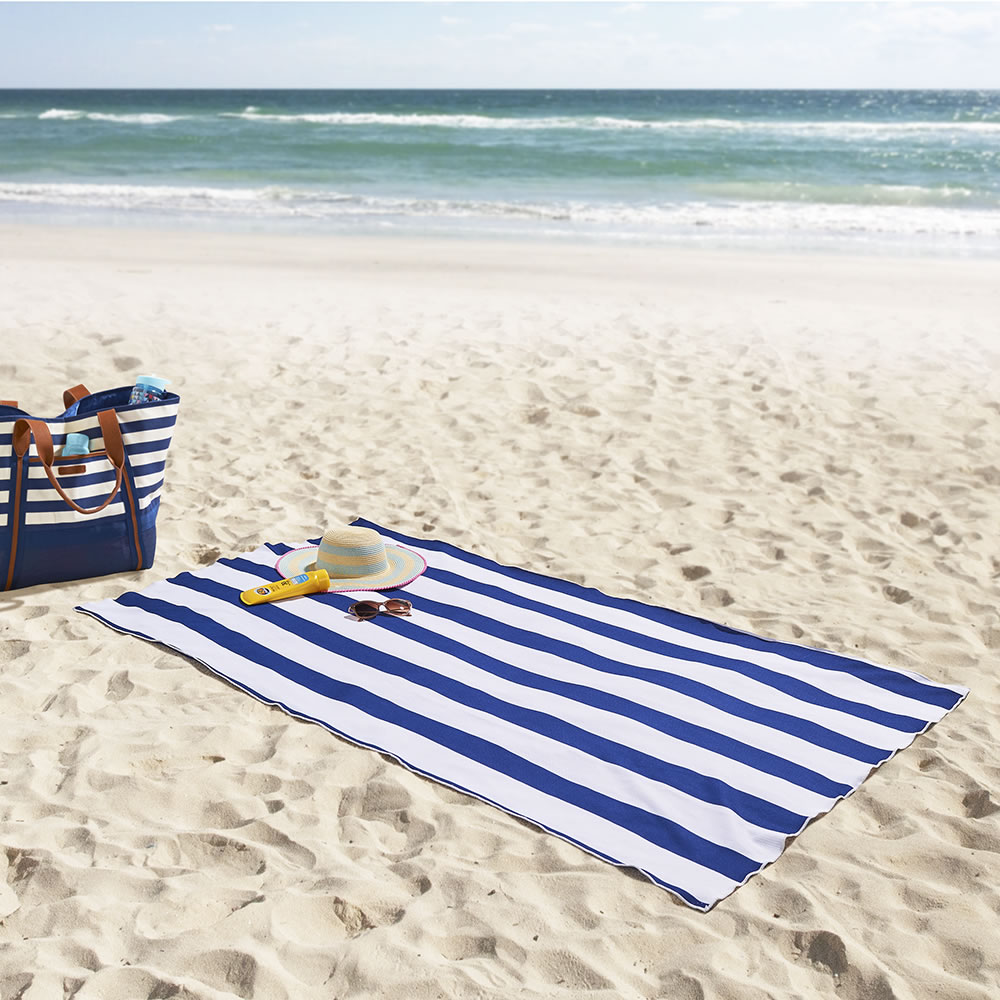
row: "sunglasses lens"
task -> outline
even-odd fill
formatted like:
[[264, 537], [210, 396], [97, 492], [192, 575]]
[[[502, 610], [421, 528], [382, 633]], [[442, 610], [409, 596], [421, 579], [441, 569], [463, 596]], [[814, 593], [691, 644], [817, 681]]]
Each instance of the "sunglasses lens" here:
[[408, 614], [412, 608], [412, 602], [402, 599], [390, 599], [384, 602], [384, 606], [387, 612], [397, 614]]
[[359, 602], [353, 605], [349, 608], [349, 612], [353, 614], [359, 619], [364, 620], [374, 618], [378, 613], [379, 605], [373, 602], [365, 601], [367, 602]]

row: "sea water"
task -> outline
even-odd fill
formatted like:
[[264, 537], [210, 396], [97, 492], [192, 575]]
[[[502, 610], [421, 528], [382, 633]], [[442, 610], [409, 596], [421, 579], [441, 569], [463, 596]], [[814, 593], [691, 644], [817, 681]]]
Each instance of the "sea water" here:
[[471, 91], [0, 90], [0, 221], [47, 220], [108, 224], [168, 224], [236, 228], [450, 235], [538, 237], [798, 248], [820, 247], [981, 255], [1000, 254], [1000, 91]]

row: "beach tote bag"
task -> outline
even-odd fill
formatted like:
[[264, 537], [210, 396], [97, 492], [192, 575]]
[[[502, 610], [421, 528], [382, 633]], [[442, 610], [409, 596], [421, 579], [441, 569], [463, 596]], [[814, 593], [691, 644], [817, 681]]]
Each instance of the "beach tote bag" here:
[[[162, 400], [130, 405], [131, 386], [92, 393], [80, 384], [64, 393], [65, 412], [53, 419], [33, 418], [12, 400], [0, 400], [0, 591], [148, 568], [153, 564], [156, 542], [156, 522], [166, 460], [180, 398], [169, 391]], [[90, 440], [90, 454], [61, 457], [68, 433], [85, 434]]]

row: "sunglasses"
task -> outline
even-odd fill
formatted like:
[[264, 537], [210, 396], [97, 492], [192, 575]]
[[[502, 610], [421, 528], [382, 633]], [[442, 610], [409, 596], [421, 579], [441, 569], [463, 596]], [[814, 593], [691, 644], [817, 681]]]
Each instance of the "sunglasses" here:
[[371, 600], [357, 602], [349, 607], [349, 612], [355, 615], [357, 620], [362, 621], [374, 619], [382, 609], [390, 615], [399, 616], [411, 616], [412, 604], [409, 600], [401, 599], [389, 599], [383, 602], [378, 602]]

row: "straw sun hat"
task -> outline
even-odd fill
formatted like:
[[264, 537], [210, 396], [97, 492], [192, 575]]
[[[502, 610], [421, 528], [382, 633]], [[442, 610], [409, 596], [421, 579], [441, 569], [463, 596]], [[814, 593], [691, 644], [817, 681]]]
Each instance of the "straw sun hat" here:
[[361, 527], [339, 527], [326, 531], [318, 546], [309, 546], [292, 550], [281, 557], [276, 564], [276, 570], [285, 578], [317, 570], [327, 570], [331, 581], [329, 592], [340, 592], [362, 590], [380, 590], [403, 586], [422, 574], [426, 568], [426, 563], [422, 556], [408, 549], [386, 543], [374, 529]]

